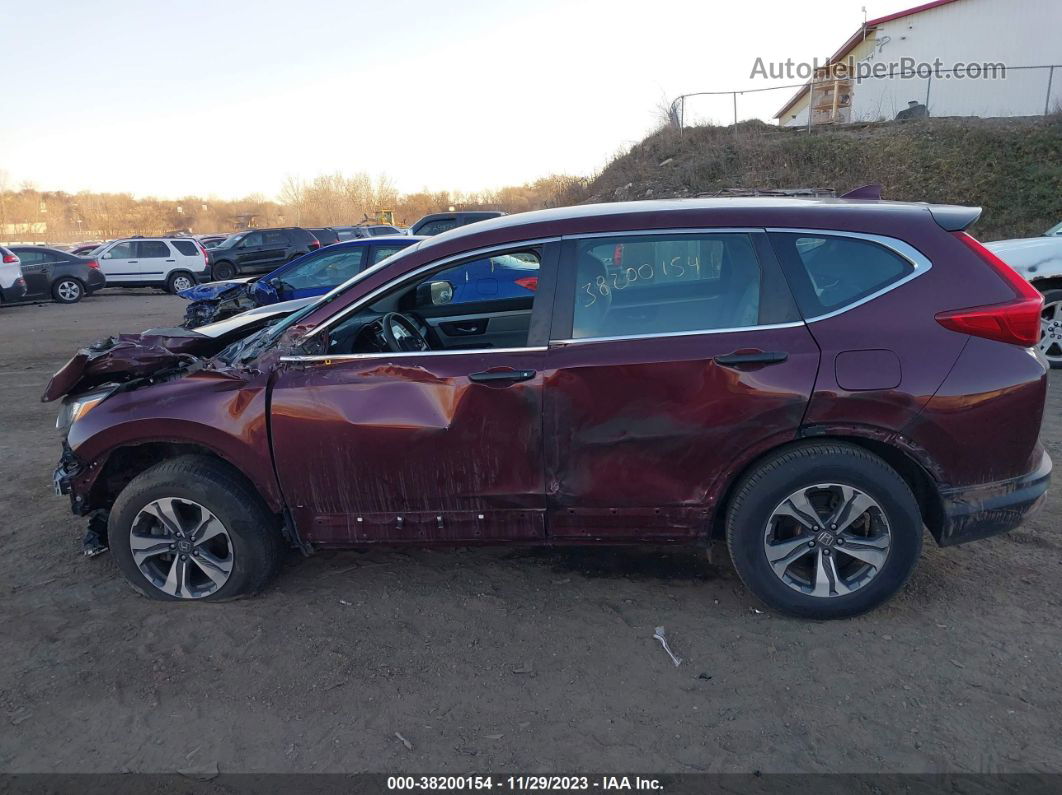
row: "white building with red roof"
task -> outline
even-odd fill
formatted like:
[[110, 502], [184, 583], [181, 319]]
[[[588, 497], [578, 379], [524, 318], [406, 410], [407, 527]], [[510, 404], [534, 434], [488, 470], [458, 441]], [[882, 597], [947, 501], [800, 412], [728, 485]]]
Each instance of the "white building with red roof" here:
[[924, 115], [991, 117], [1037, 115], [1062, 109], [1062, 0], [937, 0], [865, 22], [820, 68], [812, 85], [804, 85], [775, 115], [781, 126], [807, 126], [810, 107], [812, 124], [872, 121]]

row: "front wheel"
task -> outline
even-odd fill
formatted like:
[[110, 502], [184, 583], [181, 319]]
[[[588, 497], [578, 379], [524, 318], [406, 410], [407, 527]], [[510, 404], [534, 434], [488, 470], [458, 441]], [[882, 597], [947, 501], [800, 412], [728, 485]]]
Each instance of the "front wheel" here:
[[735, 568], [745, 585], [769, 606], [792, 615], [820, 619], [841, 618], [862, 614], [884, 603], [901, 589], [916, 565], [921, 548], [923, 525], [918, 505], [907, 483], [885, 461], [860, 447], [843, 443], [814, 443], [795, 446], [767, 460], [744, 478], [737, 486], [727, 514], [727, 541]]
[[1040, 351], [1053, 369], [1062, 369], [1062, 289], [1044, 290], [1044, 305], [1041, 315], [1041, 337], [1038, 346]]
[[85, 290], [83, 285], [78, 279], [71, 277], [63, 277], [56, 281], [52, 287], [52, 294], [55, 301], [64, 304], [71, 304], [79, 302], [85, 294]]
[[157, 464], [131, 480], [115, 501], [108, 520], [108, 543], [123, 574], [138, 592], [153, 599], [172, 601], [220, 601], [254, 593], [263, 588], [276, 570], [283, 545], [276, 518], [269, 514], [261, 499], [239, 475], [225, 465], [208, 457], [182, 456]]

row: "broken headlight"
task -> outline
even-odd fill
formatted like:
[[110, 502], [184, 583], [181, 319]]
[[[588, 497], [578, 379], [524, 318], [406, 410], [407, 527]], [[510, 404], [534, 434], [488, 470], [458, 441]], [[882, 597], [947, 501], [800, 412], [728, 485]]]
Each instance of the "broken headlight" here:
[[56, 421], [56, 428], [64, 434], [73, 424], [112, 393], [113, 389], [94, 392], [68, 397], [64, 400]]

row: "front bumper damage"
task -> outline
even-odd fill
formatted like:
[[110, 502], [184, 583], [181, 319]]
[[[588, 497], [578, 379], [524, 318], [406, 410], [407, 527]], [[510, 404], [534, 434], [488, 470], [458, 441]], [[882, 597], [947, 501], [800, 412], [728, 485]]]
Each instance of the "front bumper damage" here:
[[944, 519], [936, 539], [941, 546], [955, 545], [1008, 532], [1014, 529], [1039, 510], [1044, 501], [1051, 477], [1052, 462], [1046, 451], [1043, 451], [1040, 461], [1032, 471], [1019, 477], [976, 486], [941, 490]]
[[56, 496], [69, 496], [73, 513], [78, 516], [83, 516], [91, 512], [87, 509], [85, 496], [81, 489], [77, 488], [80, 484], [78, 479], [86, 473], [86, 469], [64, 439], [62, 453], [53, 474], [53, 485]]

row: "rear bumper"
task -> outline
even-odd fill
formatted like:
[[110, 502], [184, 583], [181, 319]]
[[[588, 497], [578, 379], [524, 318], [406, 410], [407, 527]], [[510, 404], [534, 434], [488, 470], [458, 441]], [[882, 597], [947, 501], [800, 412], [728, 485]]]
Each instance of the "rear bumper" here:
[[6, 288], [0, 287], [0, 296], [4, 302], [14, 302], [19, 301], [27, 294], [27, 286], [24, 279], [20, 277], [13, 282], [12, 286]]
[[91, 268], [86, 278], [86, 289], [89, 291], [95, 291], [104, 288], [106, 285], [106, 277], [99, 271]]
[[1037, 467], [1032, 471], [1020, 477], [976, 486], [943, 490], [941, 494], [944, 518], [937, 540], [941, 546], [949, 546], [1004, 533], [1014, 529], [1041, 507], [1050, 482], [1052, 462], [1045, 450]]

